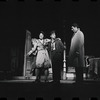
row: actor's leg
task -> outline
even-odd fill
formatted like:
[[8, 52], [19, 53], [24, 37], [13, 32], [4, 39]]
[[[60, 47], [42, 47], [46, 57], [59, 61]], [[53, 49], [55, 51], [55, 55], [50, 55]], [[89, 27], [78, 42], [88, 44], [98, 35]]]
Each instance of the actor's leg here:
[[82, 82], [83, 80], [83, 71], [82, 67], [78, 66], [80, 67], [76, 67], [76, 82]]
[[60, 73], [61, 75], [60, 70], [60, 66], [58, 62], [54, 62], [53, 65], [52, 69], [53, 71], [53, 81], [58, 82], [60, 82]]
[[36, 82], [38, 80], [39, 82], [40, 78], [40, 70], [41, 69], [37, 68], [35, 70], [36, 78]]
[[49, 73], [48, 68], [46, 68], [44, 69], [45, 77], [45, 82], [48, 82], [48, 77]]
[[56, 65], [56, 78], [57, 82], [60, 82], [61, 76], [61, 62], [60, 64], [59, 59]]
[[56, 62], [52, 61], [52, 68], [53, 80], [54, 82], [56, 79], [56, 72], [55, 63]]

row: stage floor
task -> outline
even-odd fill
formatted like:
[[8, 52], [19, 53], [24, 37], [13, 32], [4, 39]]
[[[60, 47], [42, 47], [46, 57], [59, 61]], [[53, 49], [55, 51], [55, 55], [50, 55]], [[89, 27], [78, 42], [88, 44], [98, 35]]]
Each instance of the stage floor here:
[[62, 98], [60, 99], [56, 99], [59, 100], [72, 100], [73, 97], [77, 97], [81, 98], [78, 100], [91, 100], [88, 98], [93, 97], [99, 98], [98, 100], [100, 100], [100, 85], [100, 81], [94, 80], [88, 80], [84, 81], [81, 83], [76, 83], [75, 81], [69, 80], [60, 80], [60, 84], [54, 84], [52, 81], [52, 79], [50, 82], [46, 83], [43, 81], [41, 83], [37, 83], [33, 82], [36, 80], [32, 79], [21, 79], [23, 80], [19, 79], [21, 80], [1, 80], [0, 83], [0, 97], [4, 97], [9, 98], [6, 100], [18, 100], [18, 98], [27, 98], [24, 100], [36, 100], [36, 98], [44, 98], [42, 99], [37, 99], [40, 100], [54, 100], [54, 98]]
[[[0, 83], [35, 83], [35, 79], [24, 79], [20, 80], [22, 79], [10, 80], [5, 80], [7, 79], [3, 80], [0, 80]], [[84, 79], [82, 83], [92, 83], [90, 84], [95, 83], [100, 83], [100, 79], [96, 80], [92, 79]], [[65, 79], [67, 80], [60, 80], [60, 84], [72, 84], [77, 82], [74, 80], [69, 80]], [[45, 80], [41, 80], [40, 84], [41, 83], [45, 83], [45, 84], [49, 83], [48, 84], [53, 82], [53, 80], [48, 80], [50, 81], [46, 83], [43, 81]]]
[[[0, 80], [0, 83], [35, 83], [36, 76], [24, 77], [26, 76], [16, 76], [14, 77], [10, 78], [12, 79], [5, 79], [7, 78]], [[67, 84], [71, 84], [76, 83], [75, 79], [76, 78], [72, 76], [70, 77], [66, 77], [66, 79], [62, 79], [60, 80], [60, 84], [64, 84], [62, 83]], [[100, 83], [100, 78], [94, 79], [93, 78], [91, 79], [87, 78], [89, 79], [83, 78], [83, 83]], [[44, 81], [45, 77], [43, 75], [41, 78], [41, 83], [45, 83]], [[52, 83], [53, 79], [52, 81], [52, 77], [49, 77], [48, 80], [50, 82], [46, 82], [48, 83]]]
[[[22, 100], [55, 100], [54, 98], [59, 98], [57, 99], [56, 100], [72, 100], [73, 98], [77, 98], [78, 96], [79, 100], [92, 100], [88, 98], [94, 97], [95, 98], [96, 96], [97, 100], [100, 100], [100, 79], [96, 80], [92, 79], [83, 79], [85, 80], [81, 83], [76, 83], [76, 81], [71, 79], [62, 80], [61, 79], [59, 84], [57, 84], [53, 83], [52, 80], [49, 80], [49, 82], [45, 83], [43, 79], [42, 79], [40, 83], [35, 83], [35, 77], [31, 77], [29, 80], [29, 78], [21, 77], [15, 77], [15, 78], [7, 80], [8, 79], [2, 80], [0, 80], [0, 98], [3, 97], [9, 98], [6, 100], [18, 100], [18, 98], [26, 98]], [[40, 98], [38, 99], [35, 98]], [[41, 99], [42, 98], [44, 99]]]

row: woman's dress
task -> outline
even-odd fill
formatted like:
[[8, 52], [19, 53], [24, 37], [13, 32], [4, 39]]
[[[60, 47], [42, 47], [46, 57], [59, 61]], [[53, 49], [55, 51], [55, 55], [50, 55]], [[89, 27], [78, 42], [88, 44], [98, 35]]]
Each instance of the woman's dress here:
[[38, 68], [42, 68], [40, 67], [46, 68], [50, 68], [51, 66], [51, 62], [47, 49], [47, 45], [46, 47], [47, 42], [46, 39], [42, 39], [44, 40], [42, 41], [39, 39], [37, 39], [37, 42], [35, 42], [37, 52], [35, 64], [37, 65], [34, 67]]

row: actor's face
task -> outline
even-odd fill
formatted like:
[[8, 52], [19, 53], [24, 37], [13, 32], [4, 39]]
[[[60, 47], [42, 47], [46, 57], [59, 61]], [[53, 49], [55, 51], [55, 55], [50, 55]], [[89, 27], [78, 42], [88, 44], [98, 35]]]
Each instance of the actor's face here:
[[74, 33], [77, 32], [78, 28], [73, 26], [72, 25], [71, 29]]
[[41, 39], [45, 38], [44, 37], [43, 33], [40, 33], [39, 38]]
[[51, 33], [51, 38], [54, 39], [56, 38], [56, 34], [54, 32], [52, 35]]

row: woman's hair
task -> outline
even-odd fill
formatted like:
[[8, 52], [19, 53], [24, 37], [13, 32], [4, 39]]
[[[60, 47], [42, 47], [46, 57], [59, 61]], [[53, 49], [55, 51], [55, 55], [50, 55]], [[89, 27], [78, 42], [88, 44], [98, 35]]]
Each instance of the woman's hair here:
[[40, 34], [38, 35], [43, 34], [43, 37], [45, 37], [45, 35], [44, 31], [40, 31]]
[[40, 31], [41, 34], [42, 32], [43, 36], [45, 34], [44, 31]]

